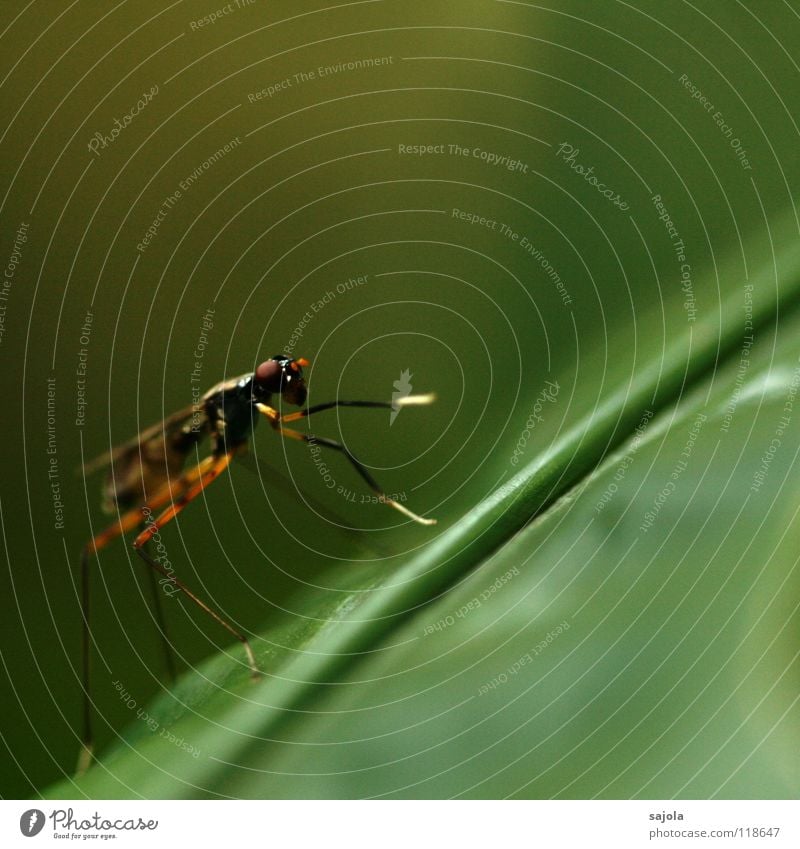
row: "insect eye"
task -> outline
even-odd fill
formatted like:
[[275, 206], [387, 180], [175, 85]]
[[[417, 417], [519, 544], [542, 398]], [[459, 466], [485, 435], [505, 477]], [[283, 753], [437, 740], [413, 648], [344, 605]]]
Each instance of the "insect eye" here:
[[281, 364], [275, 360], [267, 360], [259, 365], [255, 372], [255, 379], [258, 383], [271, 391], [278, 391], [280, 384], [280, 380], [282, 371]]

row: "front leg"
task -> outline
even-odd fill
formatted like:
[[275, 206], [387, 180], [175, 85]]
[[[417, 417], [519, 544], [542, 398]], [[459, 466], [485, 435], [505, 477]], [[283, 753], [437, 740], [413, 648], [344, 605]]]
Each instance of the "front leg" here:
[[272, 410], [282, 421], [287, 423], [309, 417], [313, 414], [340, 407], [375, 408], [397, 410], [401, 407], [415, 405], [426, 405], [434, 402], [436, 397], [434, 393], [410, 395], [392, 402], [366, 401], [351, 401], [337, 400], [316, 405], [285, 415], [281, 415]]
[[[274, 408], [258, 403], [256, 408], [269, 419], [271, 426], [284, 437], [319, 445], [342, 453], [381, 502], [391, 507], [419, 524], [428, 525], [436, 524], [436, 519], [426, 518], [419, 516], [395, 500], [389, 498], [371, 474], [343, 444], [333, 440], [282, 427], [283, 422], [299, 417], [302, 413], [311, 414], [304, 410], [284, 417]], [[339, 406], [392, 406], [379, 402], [342, 402]], [[335, 401], [329, 404], [320, 406], [325, 410], [338, 405]], [[310, 408], [311, 411], [319, 411], [318, 408]]]

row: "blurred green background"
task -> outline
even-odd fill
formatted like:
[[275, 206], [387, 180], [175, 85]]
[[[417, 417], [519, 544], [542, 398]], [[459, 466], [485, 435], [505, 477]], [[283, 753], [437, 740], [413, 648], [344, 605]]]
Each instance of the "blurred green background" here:
[[[789, 553], [774, 574], [759, 572], [777, 539], [790, 551], [797, 492], [790, 482], [798, 443], [796, 421], [788, 425], [771, 494], [746, 511], [713, 495], [725, 486], [745, 490], [774, 431], [795, 368], [791, 322], [796, 227], [799, 12], [794, 4], [662, 3], [362, 2], [333, 6], [257, 1], [220, 7], [203, 3], [48, 6], [19, 14], [2, 34], [3, 194], [0, 259], [20, 259], [6, 287], [0, 351], [5, 409], [1, 498], [6, 569], [2, 574], [2, 796], [32, 796], [72, 772], [80, 726], [78, 556], [83, 542], [102, 527], [98, 475], [83, 479], [79, 465], [192, 400], [196, 350], [207, 310], [215, 310], [200, 368], [202, 390], [286, 348], [313, 361], [308, 373], [311, 403], [342, 397], [390, 400], [394, 382], [408, 369], [415, 392], [437, 392], [436, 405], [401, 412], [344, 411], [315, 421], [317, 433], [342, 438], [386, 488], [440, 523], [433, 531], [408, 525], [382, 506], [360, 503], [361, 482], [336, 455], [328, 460], [337, 487], [328, 489], [307, 449], [258, 429], [251, 453], [164, 533], [177, 573], [248, 633], [261, 633], [264, 657], [302, 652], [304, 631], [355, 592], [390, 581], [393, 572], [606, 400], [647, 377], [656, 394], [662, 374], [680, 374], [700, 344], [749, 335], [750, 308], [758, 312], [758, 366], [739, 374], [740, 345], [718, 371], [711, 362], [697, 395], [671, 394], [686, 416], [741, 395], [732, 424], [696, 454], [669, 506], [699, 525], [679, 531], [686, 542], [626, 557], [640, 519], [685, 447], [684, 429], [658, 446], [663, 469], [639, 457], [614, 505], [631, 516], [585, 537], [598, 492], [565, 523], [551, 514], [500, 551], [499, 575], [516, 565], [530, 583], [567, 552], [575, 564], [594, 556], [598, 571], [573, 584], [566, 569], [544, 594], [564, 590], [563, 616], [584, 610], [557, 649], [576, 652], [533, 706], [508, 686], [437, 725], [446, 705], [409, 696], [398, 715], [377, 697], [401, 699], [380, 682], [363, 702], [352, 680], [380, 680], [427, 662], [417, 645], [352, 662], [334, 698], [319, 689], [307, 714], [288, 718], [279, 738], [311, 744], [242, 754], [259, 773], [232, 770], [212, 780], [225, 795], [456, 795], [637, 795], [796, 795], [796, 617], [781, 608], [764, 627], [757, 598], [794, 573]], [[758, 529], [769, 542], [729, 588], [739, 630], [767, 627], [742, 653], [774, 647], [779, 656], [749, 691], [775, 695], [734, 709], [749, 658], [742, 655], [719, 690], [692, 676], [617, 720], [638, 729], [645, 743], [616, 760], [617, 736], [593, 733], [613, 709], [577, 714], [652, 634], [624, 630], [656, 592], [639, 570], [675, 574], [662, 616], [674, 610], [701, 569], [711, 598]], [[165, 688], [164, 665], [143, 569], [129, 547], [118, 541], [102, 552], [94, 574], [95, 700], [100, 751], [136, 721], [112, 685], [120, 680], [141, 706]], [[452, 649], [483, 656], [510, 639], [510, 611], [524, 628], [546, 608], [542, 593], [516, 593], [514, 583], [493, 598], [489, 629], [476, 613], [458, 628], [425, 638], [439, 656]], [[511, 764], [547, 733], [523, 720], [578, 679], [591, 688], [562, 712], [576, 723], [543, 768]], [[229, 646], [225, 635], [174, 599], [166, 604], [171, 639], [185, 669]], [[698, 602], [675, 617], [692, 635], [686, 668], [726, 625], [729, 609]], [[697, 696], [721, 723], [676, 725], [665, 739], [648, 711], [663, 694], [674, 717]], [[462, 599], [407, 613], [384, 639], [394, 647], [460, 606]], [[591, 635], [611, 609], [622, 645], [611, 669], [592, 667], [600, 648]], [[754, 731], [695, 785], [690, 780], [744, 717]], [[474, 682], [460, 662], [452, 671], [469, 693], [524, 653], [513, 641], [508, 655], [484, 666]], [[456, 739], [451, 765], [474, 756], [468, 769], [439, 773], [438, 760], [413, 753]], [[434, 664], [401, 685], [417, 695], [447, 675]], [[547, 380], [560, 386], [525, 439], [521, 436]], [[55, 455], [65, 526], [56, 528], [49, 463]], [[88, 781], [91, 795], [123, 794], [111, 772]], [[674, 647], [675, 633], [655, 628], [653, 666]], [[468, 744], [459, 733], [505, 705], [502, 724], [486, 722]], [[188, 791], [166, 781], [153, 793], [204, 795], [212, 779]], [[54, 429], [48, 434], [48, 378], [55, 381]], [[333, 774], [322, 782], [285, 779], [297, 771]], [[344, 711], [359, 720], [328, 723], [327, 713]], [[620, 702], [641, 686], [622, 677]], [[85, 389], [85, 419], [76, 425], [79, 389]], [[417, 749], [392, 731], [413, 727]], [[708, 494], [690, 504], [690, 479]], [[592, 755], [558, 761], [580, 744]], [[500, 744], [510, 726], [518, 730], [513, 746]], [[796, 579], [781, 594], [796, 599]], [[487, 780], [507, 767], [507, 782]]]

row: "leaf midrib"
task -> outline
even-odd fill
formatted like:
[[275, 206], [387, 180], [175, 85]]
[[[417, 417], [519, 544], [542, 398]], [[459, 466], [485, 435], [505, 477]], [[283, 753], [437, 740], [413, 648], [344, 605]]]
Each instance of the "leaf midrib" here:
[[[647, 409], [657, 415], [706, 378], [741, 349], [744, 333], [741, 323], [731, 317], [741, 315], [741, 292], [727, 298], [716, 315], [698, 320], [662, 353], [555, 441], [513, 477], [425, 547], [422, 552], [393, 572], [392, 585], [358, 596], [358, 622], [328, 621], [288, 660], [243, 699], [232, 699], [217, 720], [238, 731], [217, 741], [216, 763], [237, 761], [237, 751], [248, 744], [251, 735], [261, 738], [279, 736], [280, 725], [305, 705], [317, 686], [338, 683], [346, 670], [359, 662], [358, 656], [378, 644], [413, 611], [432, 602], [456, 585], [484, 560], [498, 551], [510, 538], [588, 477], [608, 456], [629, 440]], [[800, 305], [800, 245], [794, 232], [780, 258], [749, 281], [753, 286], [752, 333], [778, 322]], [[777, 267], [792, 269], [786, 279], [778, 280]]]

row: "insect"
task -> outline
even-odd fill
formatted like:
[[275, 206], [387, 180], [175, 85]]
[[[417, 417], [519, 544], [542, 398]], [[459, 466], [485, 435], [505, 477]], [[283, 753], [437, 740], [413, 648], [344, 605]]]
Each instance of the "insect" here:
[[[380, 501], [421, 525], [433, 525], [436, 520], [419, 516], [397, 501], [389, 498], [369, 472], [342, 443], [284, 426], [337, 407], [386, 408], [396, 410], [400, 406], [430, 404], [435, 395], [409, 395], [391, 402], [337, 400], [308, 407], [303, 369], [309, 361], [279, 354], [259, 364], [255, 371], [217, 384], [204, 395], [199, 404], [182, 409], [84, 467], [85, 473], [109, 465], [103, 489], [103, 508], [106, 513], [116, 513], [119, 519], [89, 541], [81, 553], [81, 605], [83, 617], [82, 667], [84, 695], [83, 722], [83, 742], [77, 773], [85, 771], [91, 763], [93, 743], [90, 695], [90, 623], [89, 560], [115, 538], [139, 528], [132, 546], [148, 567], [157, 600], [156, 575], [175, 592], [180, 592], [242, 643], [252, 675], [259, 675], [257, 661], [247, 638], [193, 592], [146, 549], [149, 542], [227, 468], [234, 457], [243, 451], [255, 426], [263, 415], [280, 435], [342, 453]], [[190, 469], [183, 470], [188, 457], [205, 437], [210, 437], [211, 453]], [[283, 415], [272, 402], [274, 398], [302, 409]], [[163, 617], [157, 604], [158, 623], [164, 633]], [[170, 671], [174, 678], [170, 652], [166, 652]]]

